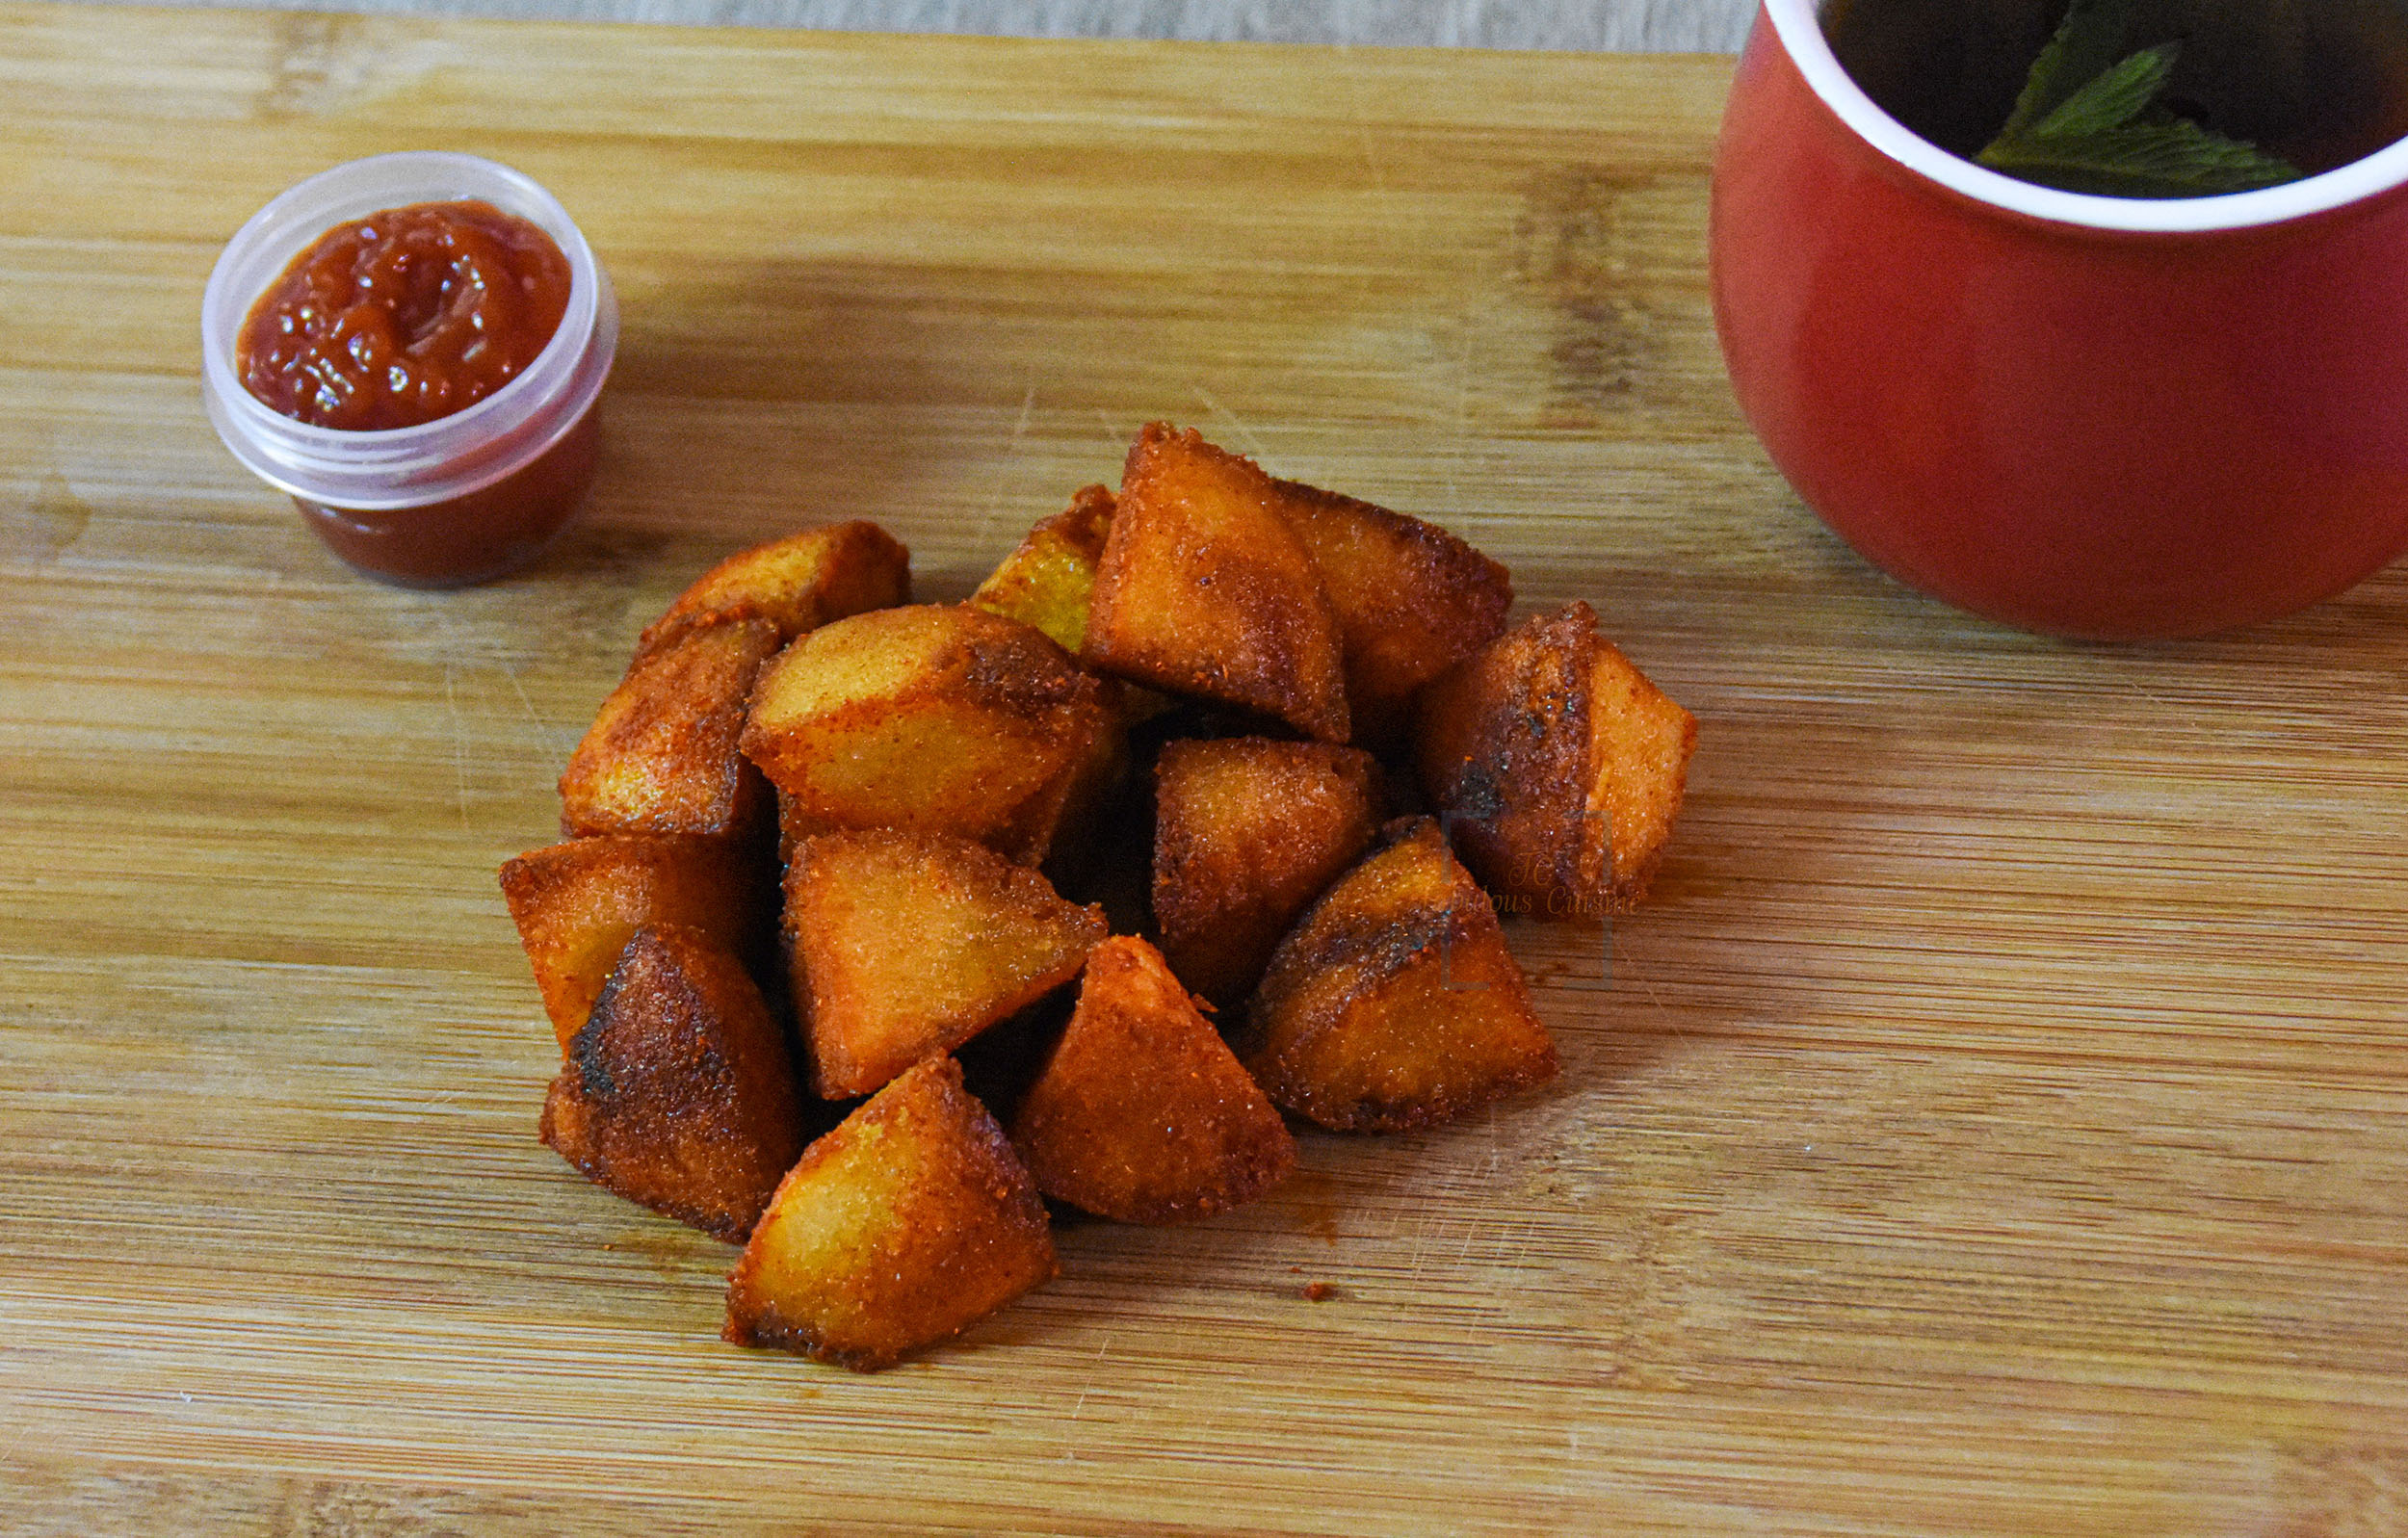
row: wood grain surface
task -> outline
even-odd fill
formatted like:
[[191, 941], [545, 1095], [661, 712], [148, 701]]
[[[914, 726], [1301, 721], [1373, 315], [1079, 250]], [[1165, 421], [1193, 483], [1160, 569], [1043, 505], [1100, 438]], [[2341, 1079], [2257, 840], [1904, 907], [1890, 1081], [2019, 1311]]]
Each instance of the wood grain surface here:
[[[2075, 647], [1999, 631], [1899, 590], [1825, 535], [1771, 473], [1730, 404], [1708, 318], [1702, 210], [1726, 61], [812, 37], [11, 5], [0, 14], [0, 1529], [13, 1534], [766, 1532], [2369, 1535], [2408, 1529], [2408, 579], [2398, 570], [2291, 622], [2180, 647]], [[492, 880], [500, 859], [553, 836], [553, 779], [646, 617], [718, 555], [813, 519], [874, 516], [914, 546], [924, 593], [954, 597], [1155, 416], [1191, 423], [1273, 468], [1441, 519], [1513, 565], [1527, 605], [1577, 597], [1704, 725], [1688, 810], [1652, 905], [1610, 933], [1511, 928], [1565, 1057], [1560, 1082], [1445, 1132], [1389, 1140], [1305, 1136], [1297, 1177], [1260, 1205], [1191, 1230], [1066, 1229], [1062, 1278], [953, 1345], [875, 1379], [718, 1342], [727, 1249], [590, 1188], [533, 1136], [556, 1049]], [[213, 440], [196, 384], [199, 292], [222, 240], [290, 181], [360, 153], [441, 145], [495, 155], [553, 188], [617, 280], [627, 325], [589, 514], [537, 571], [485, 589], [413, 595], [351, 576]]]

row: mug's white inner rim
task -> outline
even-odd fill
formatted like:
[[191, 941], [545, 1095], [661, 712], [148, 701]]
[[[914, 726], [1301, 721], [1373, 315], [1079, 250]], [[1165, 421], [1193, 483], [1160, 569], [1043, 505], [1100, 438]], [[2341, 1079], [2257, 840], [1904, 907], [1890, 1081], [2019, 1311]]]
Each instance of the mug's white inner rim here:
[[1818, 0], [1764, 0], [1765, 12], [1787, 53], [1816, 94], [1859, 137], [1900, 166], [1974, 199], [2037, 219], [2104, 230], [2145, 232], [2209, 232], [2271, 224], [2344, 206], [2408, 181], [2408, 139], [2395, 143], [2359, 161], [2290, 183], [2240, 193], [2184, 198], [2125, 198], [2064, 192], [2006, 176], [1945, 151], [1911, 132], [1874, 103], [1840, 66], [1819, 24]]

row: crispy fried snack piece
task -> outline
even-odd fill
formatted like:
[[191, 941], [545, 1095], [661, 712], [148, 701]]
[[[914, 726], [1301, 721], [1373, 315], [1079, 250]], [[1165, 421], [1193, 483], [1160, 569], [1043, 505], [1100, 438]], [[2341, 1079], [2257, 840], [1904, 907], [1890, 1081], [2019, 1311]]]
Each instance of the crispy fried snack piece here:
[[913, 606], [870, 612], [829, 624], [797, 640], [761, 671], [740, 745], [792, 802], [786, 814], [795, 832], [899, 826], [978, 840], [1030, 865], [1042, 859], [1112, 723], [1098, 682], [1034, 627], [966, 606]]
[[786, 873], [785, 931], [798, 1012], [816, 1091], [830, 1099], [870, 1092], [923, 1058], [945, 1053], [1074, 977], [1107, 930], [1101, 908], [1076, 906], [1060, 898], [1042, 875], [964, 840], [894, 830], [812, 836], [798, 844]]
[[1340, 1131], [1402, 1131], [1438, 1124], [1555, 1074], [1557, 1058], [1487, 898], [1453, 856], [1433, 819], [1414, 818], [1389, 825], [1382, 846], [1332, 887], [1281, 944], [1253, 1000], [1243, 1060], [1276, 1104]]
[[1226, 1008], [1243, 1001], [1296, 918], [1364, 850], [1381, 822], [1376, 765], [1363, 750], [1324, 743], [1234, 738], [1166, 743], [1157, 761], [1152, 904], [1164, 954], [1182, 982]]
[[520, 854], [501, 867], [500, 883], [563, 1051], [586, 1022], [612, 969], [637, 928], [674, 925], [698, 929], [739, 956], [756, 951], [766, 910], [760, 879], [748, 857], [723, 841], [691, 836], [636, 834], [579, 839]]
[[663, 646], [638, 658], [603, 706], [562, 775], [563, 831], [569, 836], [639, 832], [746, 837], [759, 827], [768, 810], [769, 787], [757, 769], [738, 751], [755, 674], [781, 642], [777, 626], [765, 618], [698, 623]]
[[1606, 828], [1587, 814], [1587, 797], [1594, 781], [1589, 703], [1598, 647], [1593, 609], [1577, 601], [1553, 613], [1533, 616], [1427, 686], [1418, 700], [1415, 748], [1423, 787], [1444, 820], [1454, 847], [1485, 885], [1522, 909], [1557, 918], [1602, 919], [1589, 871], [1603, 866]]
[[571, 1038], [564, 1066], [550, 1089], [540, 1123], [541, 1139], [600, 1186], [732, 1243], [742, 1244], [804, 1144], [801, 1104], [784, 1036], [743, 964], [700, 930], [671, 926], [640, 929], [630, 938], [588, 1020]]
[[1115, 498], [1101, 484], [1080, 488], [1065, 510], [1039, 521], [969, 599], [971, 605], [1035, 627], [1075, 657], [1083, 648], [1093, 584], [1114, 512]]
[[639, 659], [667, 645], [694, 625], [733, 616], [770, 619], [786, 640], [846, 615], [908, 602], [910, 585], [907, 549], [874, 522], [858, 520], [814, 528], [728, 557], [693, 584], [639, 639]]
[[1152, 947], [1137, 937], [1113, 937], [1090, 953], [1072, 1021], [1017, 1111], [1010, 1135], [1043, 1193], [1117, 1221], [1151, 1224], [1187, 1221], [1227, 1211], [1263, 1193], [1294, 1168], [1296, 1145], [1283, 1121]]
[[1595, 631], [1595, 613], [1579, 601], [1553, 613], [1534, 616], [1427, 686], [1417, 699], [1416, 760], [1423, 785], [1464, 861], [1490, 889], [1534, 916], [1594, 923], [1641, 899], [1667, 843], [1695, 737], [1694, 718], [1660, 692]]
[[1340, 629], [1313, 560], [1282, 515], [1275, 482], [1251, 462], [1208, 444], [1198, 434], [1157, 424], [1145, 428], [1129, 455], [1121, 493], [1095, 580], [1085, 645], [1086, 660], [1107, 671], [1173, 691], [1197, 695], [1269, 715], [1323, 742], [1346, 742], [1348, 725]]
[[1057, 1274], [1057, 1262], [1042, 1199], [994, 1119], [963, 1089], [959, 1065], [940, 1056], [900, 1077], [810, 1147], [780, 1185], [729, 1280], [725, 1339], [738, 1344], [783, 1347], [865, 1371], [887, 1367], [907, 1351], [951, 1336]]
[[1436, 525], [1355, 499], [1289, 481], [1274, 482], [1286, 519], [1310, 553], [1340, 624], [1345, 655], [1346, 689], [1354, 743], [1384, 748], [1400, 745], [1410, 726], [1410, 696], [1425, 684], [1503, 633], [1513, 596], [1507, 569]]
[[1610, 848], [1601, 876], [1608, 906], [1626, 911], [1644, 898], [1668, 842], [1685, 790], [1687, 767], [1695, 747], [1697, 725], [1691, 714], [1666, 696], [1611, 643], [1600, 640], [1592, 682], [1590, 707], [1593, 776], [1588, 804], [1610, 826]]
[[[971, 606], [1034, 626], [1077, 658], [1083, 647], [1094, 580], [1116, 505], [1110, 489], [1099, 484], [1080, 488], [1065, 510], [1041, 520], [970, 597]], [[1098, 734], [1070, 792], [1063, 821], [1074, 824], [1092, 812], [1127, 769], [1125, 726], [1165, 710], [1169, 702], [1163, 696], [1103, 674], [1098, 680], [1111, 728]]]

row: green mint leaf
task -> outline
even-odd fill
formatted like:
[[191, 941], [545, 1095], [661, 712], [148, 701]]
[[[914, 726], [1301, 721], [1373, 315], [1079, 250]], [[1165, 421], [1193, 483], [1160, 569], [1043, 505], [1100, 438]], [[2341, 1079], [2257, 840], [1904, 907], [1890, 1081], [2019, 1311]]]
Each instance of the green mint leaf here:
[[2061, 25], [2034, 62], [2013, 110], [1998, 137], [2002, 140], [2020, 137], [2109, 69], [2129, 51], [2127, 38], [2136, 18], [2137, 0], [2072, 0]]
[[2081, 136], [2028, 136], [2010, 144], [1995, 144], [1981, 154], [1982, 164], [2019, 178], [2073, 192], [2131, 197], [2183, 197], [2248, 191], [2297, 179], [2300, 173], [2289, 164], [2247, 143], [2212, 133], [2186, 119], [2171, 117], [2163, 121], [2122, 127]]
[[2140, 116], [2156, 98], [2170, 75], [2178, 45], [2169, 43], [2130, 55], [2073, 92], [2028, 132], [2032, 139], [2076, 138], [2120, 129]]
[[2172, 75], [2179, 45], [2170, 41], [2126, 54], [2124, 50], [2137, 13], [2137, 0], [2072, 0], [2062, 24], [2035, 61], [2007, 124], [1974, 159], [1980, 165], [2022, 179], [2073, 192], [2130, 197], [2199, 196], [2252, 190], [2297, 179], [2301, 173], [2283, 160], [2153, 105]]

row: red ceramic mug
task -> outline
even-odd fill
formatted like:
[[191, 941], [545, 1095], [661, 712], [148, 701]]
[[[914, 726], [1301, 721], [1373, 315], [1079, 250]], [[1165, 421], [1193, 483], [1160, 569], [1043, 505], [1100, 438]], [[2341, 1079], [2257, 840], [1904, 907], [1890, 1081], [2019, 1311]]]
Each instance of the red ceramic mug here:
[[1738, 68], [1715, 159], [1711, 224], [1713, 292], [1718, 331], [1739, 403], [1777, 466], [1819, 516], [1872, 561], [1914, 586], [1974, 612], [2040, 632], [2110, 639], [2198, 635], [2286, 614], [2345, 589], [2408, 548], [2408, 141], [2321, 175], [2261, 191], [2186, 200], [2122, 199], [2063, 193], [2002, 176], [1935, 148], [1886, 115], [1843, 71], [1820, 31], [1814, 0], [1766, 0]]

